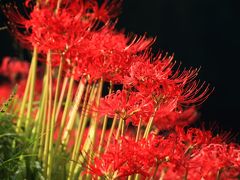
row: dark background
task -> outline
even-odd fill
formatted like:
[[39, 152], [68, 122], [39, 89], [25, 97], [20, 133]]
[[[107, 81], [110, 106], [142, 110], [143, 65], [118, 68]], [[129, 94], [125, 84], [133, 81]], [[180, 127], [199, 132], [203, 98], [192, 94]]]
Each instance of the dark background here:
[[[209, 98], [200, 108], [201, 116], [199, 122], [204, 122], [211, 127], [214, 124], [225, 130], [230, 130], [236, 134], [240, 129], [240, 94], [239, 77], [240, 68], [239, 64], [240, 40], [240, 30], [239, 25], [240, 21], [239, 10], [237, 1], [231, 0], [125, 0], [123, 3], [122, 13], [119, 20], [118, 29], [124, 28], [128, 32], [132, 32], [143, 35], [146, 31], [149, 36], [157, 36], [157, 40], [154, 46], [154, 51], [161, 50], [165, 52], [174, 53], [177, 61], [181, 61], [184, 67], [202, 67], [200, 73], [199, 78], [203, 81], [209, 82], [216, 89]], [[3, 56], [10, 55], [18, 55], [18, 51], [13, 51], [14, 47], [11, 38], [5, 29], [0, 32], [0, 60]], [[4, 21], [1, 14], [1, 26], [4, 26]]]

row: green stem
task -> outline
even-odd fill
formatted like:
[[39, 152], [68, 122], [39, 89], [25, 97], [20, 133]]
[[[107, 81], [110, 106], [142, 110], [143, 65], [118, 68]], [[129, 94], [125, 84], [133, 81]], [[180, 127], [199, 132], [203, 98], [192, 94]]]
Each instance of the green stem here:
[[[94, 150], [90, 147], [93, 147], [95, 143], [96, 130], [98, 125], [98, 119], [97, 121], [98, 116], [98, 112], [93, 112], [91, 122], [88, 133], [88, 135], [86, 139], [82, 150], [82, 154], [79, 159], [80, 163], [81, 161], [82, 163], [85, 158], [86, 160], [87, 154], [92, 154], [92, 150]], [[95, 99], [96, 105], [96, 107], [98, 107], [100, 102], [100, 100], [102, 93], [103, 79], [101, 78], [99, 83], [98, 84], [97, 91], [97, 95]]]
[[[98, 111], [94, 111], [96, 112], [93, 112], [92, 120], [90, 126], [90, 128], [88, 134], [89, 139], [85, 139], [87, 140], [85, 141], [92, 142], [91, 147], [90, 145], [88, 149], [84, 149], [87, 150], [86, 153], [89, 149], [89, 155], [91, 156], [89, 156], [90, 158], [88, 159], [89, 163], [90, 165], [90, 163], [93, 159], [95, 154], [94, 153], [93, 147], [94, 147], [96, 140], [96, 132], [98, 124]], [[96, 107], [98, 108], [100, 103], [100, 99], [102, 95], [103, 79], [104, 78], [101, 78], [99, 83], [98, 84], [98, 93], [96, 99]], [[90, 173], [87, 173], [87, 178], [91, 179], [91, 177]], [[90, 169], [86, 170], [89, 171], [89, 170]]]
[[86, 89], [86, 93], [84, 99], [83, 105], [80, 118], [80, 121], [78, 125], [76, 138], [73, 150], [71, 157], [69, 172], [69, 175], [67, 176], [71, 177], [68, 179], [72, 179], [73, 171], [74, 173], [75, 161], [76, 161], [79, 154], [80, 147], [82, 139], [81, 131], [83, 127], [84, 128], [85, 128], [87, 120], [87, 118], [84, 118], [85, 116], [87, 105], [89, 95], [88, 97], [88, 95], [91, 89], [89, 84], [88, 84]]
[[[47, 60], [47, 69], [48, 87], [48, 96], [47, 101], [48, 105], [47, 118], [47, 124], [45, 140], [44, 150], [43, 157], [43, 161], [45, 165], [45, 171], [47, 174], [48, 165], [49, 167], [48, 160], [49, 149], [50, 133], [51, 120], [52, 108], [52, 80], [51, 57], [51, 53], [49, 50]], [[47, 176], [49, 179], [48, 173]]]
[[143, 118], [140, 118], [137, 130], [136, 138], [135, 141], [137, 142], [139, 140], [141, 127], [142, 119]]
[[65, 125], [66, 118], [69, 110], [70, 105], [72, 101], [72, 94], [74, 81], [74, 77], [72, 75], [71, 77], [68, 89], [67, 98], [66, 100], [64, 109], [63, 114], [61, 120], [60, 128], [58, 136], [58, 140], [57, 141], [56, 146], [58, 149], [59, 143], [60, 145], [62, 135], [63, 129]]
[[[47, 176], [49, 180], [50, 179], [51, 179], [52, 170], [53, 158], [53, 139], [55, 124], [56, 120], [55, 119], [56, 115], [55, 117], [57, 102], [57, 101], [59, 93], [60, 82], [62, 71], [62, 59], [61, 57], [60, 64], [57, 79], [56, 89], [55, 93], [53, 109], [51, 118], [50, 127], [49, 144], [48, 162]], [[51, 86], [52, 82], [51, 84], [50, 82], [50, 88]], [[51, 65], [50, 63], [50, 67], [51, 69]], [[52, 92], [51, 89], [50, 92]], [[50, 74], [51, 76], [51, 73]]]
[[[79, 141], [80, 146], [81, 144], [85, 130], [86, 125], [88, 120], [89, 114], [89, 110], [92, 105], [93, 104], [96, 97], [97, 91], [97, 87], [94, 85], [93, 85], [89, 99], [87, 106], [86, 111], [84, 114], [83, 124], [81, 130], [79, 138], [80, 143]], [[75, 165], [77, 165], [77, 166], [74, 171], [74, 178], [72, 179], [76, 179], [75, 177], [78, 173], [82, 166], [82, 162], [83, 164], [85, 160], [84, 154], [85, 156], [87, 152], [83, 151], [82, 150], [82, 154], [80, 154], [78, 158], [77, 157], [79, 163]], [[69, 180], [72, 178], [68, 178]], [[86, 143], [86, 140], [85, 141]], [[85, 147], [85, 144], [84, 145]]]
[[[43, 162], [43, 157], [44, 147], [46, 136], [46, 126], [47, 110], [47, 102], [45, 102], [44, 105], [44, 111], [43, 116], [42, 123], [41, 127], [42, 125], [40, 136], [40, 141], [38, 154], [39, 160], [40, 158]], [[48, 93], [48, 91], [46, 94], [47, 97]]]
[[154, 112], [151, 117], [150, 117], [146, 128], [144, 133], [143, 138], [147, 138], [151, 130], [155, 116], [157, 110], [158, 110], [157, 106], [154, 110]]
[[27, 110], [27, 114], [25, 124], [25, 130], [27, 133], [31, 130], [29, 129], [30, 127], [30, 120], [32, 112], [32, 107], [34, 96], [34, 92], [36, 77], [37, 61], [37, 48], [35, 47], [33, 52], [32, 63], [32, 69], [30, 85], [29, 94], [29, 100]]
[[107, 150], [110, 144], [113, 132], [116, 125], [118, 115], [117, 117], [117, 115], [116, 113], [113, 119], [113, 120], [109, 134], [107, 143], [105, 151]]
[[[45, 119], [43, 119], [44, 115], [44, 109], [46, 101], [47, 90], [46, 86], [45, 87], [44, 85], [43, 92], [40, 104], [39, 111], [39, 116], [37, 120], [36, 129], [36, 131], [34, 135], [35, 138], [33, 150], [33, 153], [37, 153], [37, 149], [39, 144], [39, 142], [41, 139], [41, 134], [40, 134], [42, 127], [42, 123], [43, 125], [42, 121]], [[44, 84], [46, 84], [46, 75], [44, 78]]]
[[[19, 115], [17, 122], [16, 132], [19, 133], [21, 131], [22, 123], [24, 122], [22, 122], [24, 118], [23, 117], [26, 104], [29, 93], [31, 80], [32, 78], [32, 74], [33, 74], [32, 72], [34, 68], [33, 67], [35, 62], [34, 61], [34, 57], [35, 59], [34, 55], [33, 55], [30, 68], [29, 71], [28, 77], [26, 85], [24, 92], [24, 94], [20, 108]], [[35, 50], [37, 48], [34, 48], [34, 52]]]
[[40, 141], [38, 155], [39, 159], [43, 160], [44, 144], [45, 144], [46, 136], [46, 126], [47, 110], [47, 105], [48, 89], [48, 81], [47, 74], [45, 74], [46, 78], [46, 82], [44, 88], [46, 89], [46, 93], [44, 101], [43, 110], [44, 108], [43, 113], [43, 118], [41, 123], [43, 124], [41, 126]]
[[79, 83], [78, 89], [74, 99], [73, 104], [69, 113], [69, 119], [67, 124], [66, 129], [64, 132], [62, 142], [63, 145], [66, 146], [68, 144], [70, 133], [74, 125], [76, 117], [80, 104], [85, 87], [85, 79], [81, 79]]
[[147, 138], [149, 134], [153, 123], [154, 117], [153, 116], [151, 117], [150, 118], [144, 133], [143, 138]]
[[[62, 61], [63, 61], [61, 57], [59, 68], [58, 71], [57, 82], [55, 92], [54, 101], [52, 115], [52, 121], [55, 122], [56, 120], [56, 113], [58, 101], [60, 87], [60, 83], [62, 75], [62, 70], [63, 66], [62, 68], [63, 64]], [[54, 127], [54, 122], [52, 125], [53, 129]]]
[[[108, 117], [106, 114], [104, 117], [102, 129], [101, 134], [100, 142], [99, 143], [98, 154], [99, 156], [102, 150], [103, 142], [105, 135], [107, 124]], [[111, 81], [110, 84], [109, 93], [107, 94], [111, 94], [113, 89], [113, 85]]]
[[55, 115], [55, 120], [57, 121], [59, 113], [60, 113], [61, 108], [63, 101], [63, 100], [65, 93], [69, 78], [68, 79], [65, 75], [63, 82], [62, 89], [61, 87], [61, 92], [57, 107]]
[[120, 136], [120, 132], [122, 128], [123, 122], [124, 120], [121, 118], [120, 118], [117, 131], [115, 139], [118, 140]]

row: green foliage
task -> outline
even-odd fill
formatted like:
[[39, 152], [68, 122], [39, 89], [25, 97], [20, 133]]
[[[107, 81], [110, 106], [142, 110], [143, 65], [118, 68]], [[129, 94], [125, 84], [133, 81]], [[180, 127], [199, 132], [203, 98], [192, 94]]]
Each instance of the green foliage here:
[[[41, 180], [45, 179], [43, 170], [41, 162], [37, 160], [37, 155], [32, 153], [33, 143], [36, 139], [27, 136], [25, 132], [20, 134], [16, 133], [16, 129], [15, 122], [16, 117], [12, 114], [8, 114], [8, 108], [12, 101], [14, 97], [12, 95], [1, 108], [0, 117], [0, 180], [21, 180], [25, 179], [34, 180]], [[59, 151], [55, 150], [54, 156], [53, 169], [52, 179], [64, 180], [67, 176], [67, 171], [66, 167], [69, 157], [63, 150]]]
[[22, 134], [17, 134], [15, 130], [16, 129], [14, 121], [16, 117], [12, 114], [8, 114], [8, 110], [14, 100], [14, 97], [16, 93], [16, 89], [15, 87], [8, 100], [1, 106], [0, 111], [0, 180], [9, 180], [14, 179], [18, 180], [25, 179], [43, 179], [41, 164], [35, 160], [36, 155], [30, 154], [31, 144], [32, 144], [27, 137]]

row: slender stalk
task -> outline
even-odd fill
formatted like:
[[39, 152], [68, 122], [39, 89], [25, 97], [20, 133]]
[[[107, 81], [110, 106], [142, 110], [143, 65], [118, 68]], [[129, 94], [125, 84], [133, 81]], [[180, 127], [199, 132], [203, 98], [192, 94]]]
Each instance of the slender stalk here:
[[141, 128], [142, 118], [140, 118], [137, 130], [136, 138], [135, 141], [137, 142], [139, 140]]
[[29, 73], [25, 89], [24, 94], [20, 108], [19, 115], [17, 122], [16, 132], [19, 133], [21, 131], [21, 127], [23, 122], [21, 121], [23, 121], [23, 117], [26, 104], [28, 95], [29, 94], [30, 84], [32, 72], [32, 64], [29, 71]]
[[49, 153], [50, 133], [51, 123], [52, 105], [52, 75], [51, 58], [51, 53], [49, 50], [48, 54], [47, 63], [47, 74], [49, 85], [48, 84], [49, 89], [48, 96], [48, 104], [47, 121], [46, 138], [44, 149], [44, 153], [43, 158], [44, 158], [43, 162], [44, 162], [46, 166], [44, 167], [46, 168], [45, 170], [47, 174], [46, 174], [48, 179], [51, 179], [50, 175], [48, 174], [49, 170], [49, 165], [48, 161]]
[[56, 9], [55, 10], [56, 15], [57, 14], [61, 4], [62, 0], [58, 0], [57, 3]]
[[[62, 69], [62, 63], [60, 63], [57, 80], [56, 90], [54, 100], [53, 110], [51, 112], [50, 110], [49, 117], [50, 124], [49, 141], [48, 154], [47, 171], [47, 177], [49, 180], [51, 179], [52, 171], [53, 154], [53, 137], [55, 125], [55, 114], [57, 103], [58, 94], [60, 81]], [[50, 82], [49, 89], [49, 98], [50, 102], [52, 103], [52, 69], [51, 62], [49, 62], [49, 68], [50, 74], [49, 78]], [[52, 104], [50, 106], [51, 108], [52, 106]]]
[[44, 101], [44, 110], [42, 122], [40, 138], [41, 138], [40, 140], [38, 156], [40, 160], [41, 159], [43, 160], [44, 145], [45, 145], [46, 136], [47, 122], [46, 124], [47, 120], [47, 116], [48, 106], [47, 100], [49, 95], [47, 94], [49, 94], [48, 87], [49, 83], [48, 72], [46, 72], [45, 75], [45, 80], [44, 89], [46, 89], [46, 93]]
[[69, 78], [65, 76], [63, 82], [62, 89], [61, 87], [61, 92], [57, 106], [56, 112], [55, 115], [55, 120], [57, 121], [61, 108], [63, 101], [63, 100], [65, 93]]
[[[93, 114], [92, 119], [90, 127], [88, 134], [89, 139], [86, 139], [87, 143], [92, 142], [91, 146], [90, 146], [86, 149], [84, 150], [89, 150], [89, 154], [90, 156], [91, 157], [92, 154], [93, 156], [92, 158], [89, 158], [89, 162], [91, 162], [93, 160], [94, 154], [93, 149], [96, 139], [96, 132], [98, 124], [98, 111], [97, 111], [93, 112]], [[98, 108], [100, 103], [100, 99], [102, 95], [103, 79], [104, 78], [101, 78], [99, 83], [98, 86], [98, 92], [96, 100], [96, 107]], [[90, 173], [87, 173], [87, 178], [91, 179], [91, 177]], [[90, 169], [86, 170], [89, 171], [89, 170]], [[84, 145], [85, 147], [85, 144]]]
[[26, 85], [24, 92], [24, 94], [20, 108], [19, 115], [17, 122], [16, 132], [19, 133], [21, 130], [22, 125], [24, 117], [23, 119], [23, 117], [26, 104], [29, 93], [31, 83], [32, 79], [32, 75], [34, 70], [35, 60], [37, 59], [36, 55], [37, 57], [37, 49], [35, 46], [34, 48], [31, 64], [29, 71], [29, 73]]
[[151, 116], [148, 123], [144, 133], [143, 138], [147, 138], [149, 134], [153, 123], [154, 118], [155, 117]]
[[147, 138], [151, 130], [155, 116], [157, 110], [158, 110], [157, 106], [154, 110], [154, 112], [151, 117], [150, 117], [146, 128], [144, 133], [143, 138]]
[[[106, 114], [104, 117], [102, 129], [101, 134], [101, 136], [98, 149], [98, 154], [99, 156], [102, 150], [103, 142], [105, 135], [107, 124], [108, 117]], [[111, 94], [113, 89], [113, 85], [111, 81], [110, 83], [109, 92], [108, 94]]]
[[[83, 162], [85, 158], [86, 160], [87, 154], [92, 154], [92, 151], [91, 146], [93, 147], [95, 143], [96, 130], [97, 128], [98, 122], [97, 120], [98, 116], [98, 112], [93, 112], [93, 113], [90, 126], [89, 128], [88, 135], [85, 141], [84, 145], [82, 149], [82, 156], [81, 154], [78, 160], [81, 162]], [[101, 78], [100, 82], [98, 84], [97, 91], [97, 95], [95, 99], [96, 105], [97, 108], [99, 106], [100, 98], [102, 93], [103, 79]], [[79, 165], [77, 171], [82, 167], [80, 166], [79, 168]]]
[[69, 84], [67, 96], [64, 109], [63, 114], [61, 120], [60, 128], [58, 136], [58, 139], [56, 145], [57, 149], [59, 145], [60, 144], [62, 135], [63, 129], [64, 128], [67, 115], [67, 114], [69, 110], [70, 104], [72, 100], [72, 93], [74, 81], [74, 77], [72, 75], [70, 81], [70, 83]]
[[116, 113], [113, 119], [112, 125], [110, 130], [107, 143], [106, 148], [105, 152], [107, 150], [110, 144], [113, 132], [116, 124], [118, 115]]
[[73, 104], [69, 113], [69, 119], [66, 127], [66, 131], [65, 129], [64, 132], [62, 142], [63, 145], [66, 146], [69, 140], [70, 133], [74, 125], [76, 117], [80, 104], [85, 87], [85, 83], [86, 83], [85, 79], [81, 79], [79, 83], [78, 89], [74, 99]]
[[159, 180], [163, 180], [167, 170], [165, 167], [161, 172], [161, 174]]
[[123, 122], [124, 120], [121, 118], [120, 118], [117, 131], [115, 139], [118, 140], [120, 136], [120, 132], [122, 128]]
[[108, 118], [106, 114], [104, 117], [102, 129], [100, 140], [98, 148], [98, 154], [99, 156], [102, 150], [103, 142], [105, 135], [107, 124], [107, 122]]
[[153, 175], [150, 180], [152, 180], [156, 179], [156, 174], [157, 174], [160, 163], [157, 163], [156, 167], [154, 171]]
[[29, 94], [29, 100], [27, 110], [27, 114], [25, 124], [25, 131], [28, 132], [31, 130], [29, 128], [30, 124], [30, 120], [32, 112], [32, 108], [34, 96], [34, 92], [36, 77], [37, 61], [37, 48], [35, 47], [33, 52], [32, 63], [32, 69], [30, 85]]
[[[49, 147], [48, 160], [48, 164], [47, 175], [48, 179], [51, 179], [52, 170], [53, 158], [54, 154], [53, 153], [53, 139], [55, 124], [56, 120], [55, 119], [56, 116], [55, 116], [57, 104], [58, 97], [59, 95], [59, 91], [60, 83], [62, 72], [62, 56], [61, 58], [58, 72], [56, 88], [55, 94], [53, 107], [51, 119], [50, 126], [49, 143]], [[52, 92], [51, 89], [50, 92]], [[51, 82], [50, 84], [52, 84]]]
[[75, 165], [75, 161], [77, 160], [78, 152], [79, 151], [82, 139], [81, 133], [82, 127], [85, 128], [87, 120], [86, 117], [84, 123], [83, 120], [85, 116], [87, 105], [88, 100], [89, 96], [88, 95], [90, 91], [91, 88], [89, 84], [87, 86], [85, 95], [82, 109], [80, 117], [80, 121], [78, 125], [76, 138], [73, 150], [71, 157], [70, 165], [69, 170], [69, 179], [71, 179], [73, 174]]
[[[60, 89], [60, 83], [62, 75], [63, 61], [62, 63], [63, 59], [61, 57], [60, 61], [59, 70], [58, 68], [57, 82], [55, 90], [54, 102], [53, 106], [52, 117], [53, 122], [57, 121], [56, 120], [56, 114], [58, 102], [59, 93]], [[54, 125], [54, 124], [55, 123], [51, 124]], [[54, 127], [53, 125], [52, 127]]]
[[[79, 144], [81, 145], [82, 140], [85, 130], [86, 124], [88, 119], [90, 107], [91, 107], [96, 97], [97, 91], [97, 87], [94, 85], [93, 85], [89, 99], [87, 106], [86, 111], [84, 114], [83, 124], [81, 130], [80, 135], [78, 141], [79, 139]], [[75, 165], [77, 165], [75, 169], [74, 170], [74, 178], [72, 179], [76, 179], [76, 177], [75, 177], [78, 173], [82, 166], [82, 164], [85, 160], [85, 156], [84, 158], [85, 153], [88, 153], [83, 151], [82, 150], [83, 154], [77, 155], [80, 157], [77, 158], [79, 163], [77, 164]], [[69, 176], [69, 180], [71, 179]], [[79, 152], [77, 153], [79, 154]]]
[[125, 135], [124, 134], [125, 126], [125, 121], [122, 122], [121, 132], [121, 136]]
[[[40, 142], [39, 141], [41, 140], [41, 136], [40, 132], [41, 134], [42, 125], [43, 123], [41, 122], [45, 119], [43, 119], [44, 115], [44, 109], [46, 101], [47, 90], [46, 86], [44, 86], [43, 91], [43, 92], [40, 104], [39, 111], [39, 116], [37, 120], [36, 129], [36, 131], [34, 135], [35, 139], [33, 149], [33, 153], [37, 153], [37, 148]], [[44, 77], [44, 84], [46, 84], [46, 77]]]

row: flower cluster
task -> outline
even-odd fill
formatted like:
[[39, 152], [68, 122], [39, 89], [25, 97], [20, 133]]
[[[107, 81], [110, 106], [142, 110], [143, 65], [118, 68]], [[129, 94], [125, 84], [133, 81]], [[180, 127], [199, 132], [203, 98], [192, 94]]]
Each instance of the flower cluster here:
[[[29, 48], [36, 46], [41, 54], [46, 55], [50, 50], [52, 55], [51, 63], [55, 65], [59, 65], [61, 57], [63, 58], [67, 71], [74, 75], [77, 80], [82, 76], [88, 76], [92, 80], [96, 80], [102, 77], [108, 81], [118, 81], [122, 80], [127, 68], [134, 59], [133, 55], [148, 48], [153, 43], [154, 39], [150, 38], [133, 36], [129, 37], [126, 37], [123, 32], [118, 32], [114, 30], [115, 22], [111, 20], [118, 14], [116, 10], [121, 2], [117, 1], [110, 2], [106, 1], [99, 7], [96, 1], [89, 1], [77, 0], [68, 2], [62, 5], [56, 9], [56, 1], [51, 1], [48, 3], [42, 2], [34, 7], [30, 15], [29, 19], [24, 19], [24, 17], [19, 14], [17, 10], [9, 10], [9, 8], [5, 8], [5, 12], [10, 20], [14, 22], [15, 33], [18, 39]], [[24, 28], [26, 32], [23, 34], [19, 31], [19, 27]]]
[[167, 135], [157, 135], [151, 134], [148, 138], [137, 141], [125, 136], [113, 142], [104, 154], [94, 158], [94, 163], [89, 165], [90, 173], [97, 176], [101, 176], [112, 179], [117, 179], [126, 177], [135, 174], [139, 174], [143, 177], [151, 177], [154, 179], [203, 179], [216, 179], [216, 177], [220, 179], [237, 179], [240, 174], [239, 158], [240, 154], [239, 146], [235, 144], [225, 144], [220, 136], [213, 137], [210, 131], [203, 131], [199, 129], [192, 128], [185, 131], [181, 128], [177, 127], [175, 131]]

